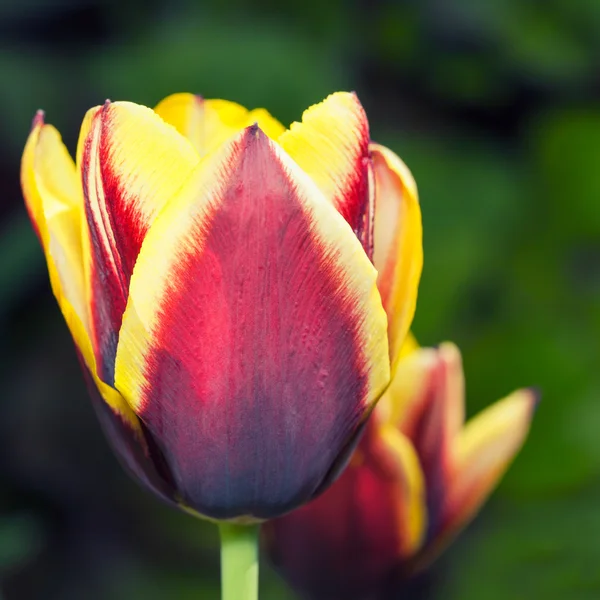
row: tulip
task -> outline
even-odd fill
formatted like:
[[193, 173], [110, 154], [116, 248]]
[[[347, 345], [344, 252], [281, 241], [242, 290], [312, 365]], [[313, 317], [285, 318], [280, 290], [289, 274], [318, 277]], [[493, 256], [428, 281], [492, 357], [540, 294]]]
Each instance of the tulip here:
[[437, 349], [416, 349], [403, 358], [388, 389], [371, 416], [366, 432], [343, 474], [322, 496], [292, 513], [269, 522], [263, 529], [265, 545], [272, 560], [288, 582], [308, 599], [331, 600], [375, 599], [388, 597], [390, 582], [394, 589], [425, 568], [473, 517], [494, 488], [527, 437], [537, 396], [531, 389], [519, 390], [489, 407], [464, 425], [464, 382], [460, 353], [454, 344], [444, 343]]
[[235, 103], [178, 93], [165, 99], [153, 110], [127, 102], [108, 102], [89, 111], [84, 118], [74, 163], [55, 129], [37, 114], [24, 152], [21, 176], [26, 205], [46, 258], [52, 290], [73, 337], [101, 424], [122, 463], [139, 482], [164, 500], [194, 514], [231, 523], [253, 523], [281, 515], [316, 497], [331, 484], [349, 457], [369, 415], [397, 367], [400, 349], [413, 317], [422, 262], [420, 211], [413, 179], [403, 163], [389, 150], [371, 143], [366, 115], [355, 94], [337, 93], [309, 109], [287, 130], [263, 109], [249, 111]]

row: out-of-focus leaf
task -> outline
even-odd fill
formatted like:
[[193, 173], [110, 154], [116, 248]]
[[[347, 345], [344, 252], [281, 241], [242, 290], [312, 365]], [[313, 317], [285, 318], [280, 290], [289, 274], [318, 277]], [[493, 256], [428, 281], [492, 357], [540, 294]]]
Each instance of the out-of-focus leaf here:
[[0, 571], [5, 573], [10, 570], [20, 568], [36, 554], [42, 547], [44, 535], [42, 526], [33, 514], [25, 513], [21, 514], [8, 514], [0, 517]]
[[475, 286], [491, 285], [494, 292], [500, 293], [505, 273], [506, 252], [512, 245], [511, 230], [518, 218], [519, 199], [522, 193], [519, 187], [519, 174], [510, 161], [495, 149], [460, 138], [435, 139], [428, 135], [420, 139], [410, 135], [403, 137], [387, 135], [383, 132], [377, 137], [399, 154], [411, 169], [418, 184], [424, 223], [424, 247], [425, 261], [416, 316], [416, 328], [425, 338], [422, 342], [437, 343], [442, 338], [452, 337], [461, 323], [457, 322], [462, 316], [471, 320], [479, 310], [483, 311], [482, 319], [491, 319], [484, 306], [467, 305]]
[[596, 109], [575, 109], [549, 112], [539, 117], [529, 135], [529, 142], [532, 153], [532, 176], [543, 196], [537, 199], [541, 210], [540, 217], [551, 230], [556, 242], [569, 241], [587, 235], [597, 240], [600, 233], [600, 212], [597, 207], [600, 196], [600, 143], [600, 111]]
[[600, 552], [594, 532], [600, 529], [600, 513], [597, 509], [600, 498], [600, 489], [595, 485], [563, 497], [547, 498], [545, 502], [495, 503], [484, 509], [486, 517], [478, 520], [446, 556], [443, 583], [444, 597], [465, 600], [493, 600], [543, 598], [590, 600], [597, 598], [600, 587], [600, 573], [597, 568]]
[[561, 81], [573, 82], [581, 79], [591, 72], [593, 65], [590, 54], [586, 50], [585, 45], [575, 31], [565, 26], [560, 19], [560, 15], [540, 5], [536, 7], [527, 3], [519, 3], [509, 21], [505, 21], [505, 47], [506, 57], [512, 66], [524, 75], [537, 83], [549, 82], [555, 84]]
[[348, 87], [348, 79], [342, 68], [342, 58], [310, 42], [288, 24], [230, 21], [214, 18], [210, 14], [198, 13], [192, 18], [187, 14], [182, 18], [175, 17], [127, 40], [127, 45], [99, 51], [89, 70], [90, 83], [100, 94], [107, 95], [114, 100], [125, 98], [147, 104], [155, 103], [168, 94], [178, 91], [188, 91], [210, 97], [232, 99], [250, 107], [266, 107], [285, 124], [300, 119], [303, 110], [335, 90]]
[[40, 278], [44, 267], [43, 255], [40, 249], [30, 224], [25, 214], [14, 216], [12, 220], [5, 224], [0, 234], [0, 316], [4, 313], [13, 302], [34, 282]]

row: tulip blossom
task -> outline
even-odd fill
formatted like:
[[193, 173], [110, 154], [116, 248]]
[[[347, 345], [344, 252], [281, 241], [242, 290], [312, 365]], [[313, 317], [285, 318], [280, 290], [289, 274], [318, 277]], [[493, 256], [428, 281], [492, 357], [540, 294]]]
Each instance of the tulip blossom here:
[[336, 93], [309, 109], [287, 130], [263, 109], [249, 111], [235, 103], [182, 94], [167, 97], [154, 110], [128, 102], [107, 102], [85, 114], [74, 162], [56, 130], [37, 114], [22, 161], [22, 185], [27, 208], [45, 255], [52, 289], [74, 340], [102, 427], [125, 466], [143, 485], [168, 502], [212, 519], [251, 523], [278, 516], [315, 498], [332, 483], [352, 452], [368, 416], [398, 368], [400, 351], [413, 316], [422, 262], [420, 213], [414, 182], [405, 166], [392, 152], [371, 142], [365, 113], [354, 93]]
[[385, 595], [390, 582], [397, 584], [424, 568], [474, 515], [491, 492], [526, 439], [537, 397], [532, 390], [522, 389], [495, 403], [464, 425], [464, 384], [460, 353], [453, 344], [447, 343], [436, 349], [416, 349], [403, 358], [389, 387], [371, 417], [363, 437], [343, 474], [322, 496], [294, 512], [266, 524], [263, 530], [266, 547], [273, 561], [289, 583], [309, 600], [376, 599]]

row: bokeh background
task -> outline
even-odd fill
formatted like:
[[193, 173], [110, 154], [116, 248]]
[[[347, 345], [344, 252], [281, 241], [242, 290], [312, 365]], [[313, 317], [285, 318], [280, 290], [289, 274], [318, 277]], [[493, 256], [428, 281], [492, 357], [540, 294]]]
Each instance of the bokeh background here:
[[[42, 108], [73, 151], [84, 111], [108, 97], [153, 105], [170, 92], [187, 91], [236, 100], [250, 107], [266, 106], [285, 124], [299, 118], [304, 108], [338, 89], [356, 89], [370, 117], [373, 138], [394, 148], [412, 169], [420, 188], [425, 232], [425, 266], [414, 330], [423, 345], [453, 339], [464, 351], [470, 415], [520, 385], [538, 385], [544, 395], [527, 445], [482, 513], [409, 596], [424, 599], [600, 599], [600, 366], [600, 3], [596, 0], [413, 0], [303, 0], [211, 0], [200, 4], [187, 0], [2, 0], [0, 7], [0, 571], [3, 600], [146, 600], [219, 598], [217, 534], [213, 527], [165, 508], [131, 482], [121, 470], [102, 437], [87, 396], [72, 345], [49, 288], [43, 257], [23, 209], [18, 180], [19, 159], [35, 109]], [[293, 597], [265, 563], [260, 584], [262, 600], [284, 600]]]

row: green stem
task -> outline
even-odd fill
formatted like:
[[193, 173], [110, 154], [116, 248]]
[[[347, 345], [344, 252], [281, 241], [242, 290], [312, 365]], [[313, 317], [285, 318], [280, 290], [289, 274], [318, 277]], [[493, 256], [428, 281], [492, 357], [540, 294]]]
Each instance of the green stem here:
[[221, 600], [258, 600], [258, 578], [259, 566], [258, 549], [259, 525], [241, 525], [223, 522], [219, 524], [221, 543], [221, 583], [222, 587]]

